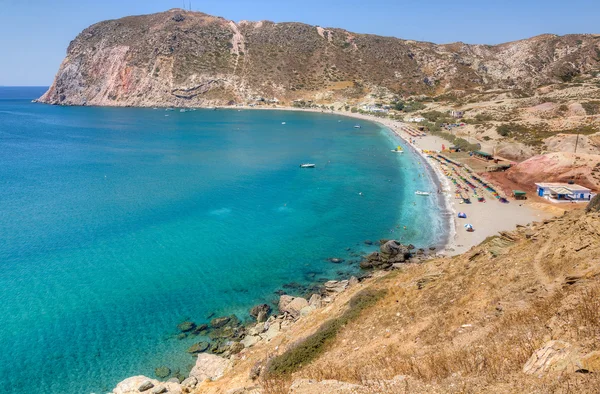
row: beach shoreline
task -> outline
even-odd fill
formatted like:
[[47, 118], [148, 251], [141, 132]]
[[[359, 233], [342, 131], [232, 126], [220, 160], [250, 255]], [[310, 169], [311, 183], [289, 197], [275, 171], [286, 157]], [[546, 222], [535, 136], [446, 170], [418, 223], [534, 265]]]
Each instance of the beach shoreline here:
[[[365, 114], [328, 110], [288, 107], [244, 107], [232, 107], [232, 109], [245, 109], [290, 111], [319, 113], [342, 116], [374, 122], [388, 130], [403, 141], [408, 147], [421, 156], [435, 186], [441, 186], [442, 192], [439, 197], [440, 215], [448, 215], [447, 234], [444, 234], [446, 242], [439, 249], [437, 254], [453, 256], [463, 253], [482, 242], [487, 238], [496, 235], [502, 231], [510, 231], [519, 225], [523, 226], [535, 221], [541, 221], [561, 214], [565, 211], [559, 207], [543, 206], [534, 202], [512, 200], [507, 204], [491, 200], [484, 203], [474, 202], [470, 204], [463, 204], [452, 197], [454, 193], [450, 180], [445, 174], [438, 162], [430, 158], [424, 151], [441, 151], [442, 146], [451, 144], [439, 137], [429, 135], [415, 138], [404, 132], [401, 127], [410, 126], [404, 122]], [[475, 232], [467, 232], [462, 226], [462, 221], [457, 218], [458, 211], [468, 214], [465, 223], [473, 224]]]

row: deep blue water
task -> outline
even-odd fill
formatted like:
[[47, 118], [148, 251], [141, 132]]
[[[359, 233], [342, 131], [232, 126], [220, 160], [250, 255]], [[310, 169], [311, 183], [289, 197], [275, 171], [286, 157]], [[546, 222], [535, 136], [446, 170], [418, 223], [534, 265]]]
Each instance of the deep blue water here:
[[[43, 89], [0, 89], [0, 317], [0, 385], [6, 393], [96, 393], [110, 391], [118, 381], [138, 373], [153, 376], [154, 367], [163, 365], [184, 370], [194, 362], [184, 351], [194, 340], [176, 340], [176, 325], [184, 319], [204, 322], [209, 314], [237, 314], [244, 318], [252, 304], [278, 299], [274, 292], [288, 282], [309, 283], [358, 271], [356, 260], [346, 249], [362, 253], [370, 251], [363, 241], [394, 237], [423, 247], [443, 240], [443, 224], [434, 198], [415, 198], [414, 191], [435, 189], [415, 153], [399, 155], [389, 152], [398, 143], [389, 132], [374, 123], [325, 114], [272, 111], [200, 110], [192, 112], [121, 108], [57, 107], [30, 103]], [[329, 256], [348, 260], [339, 266], [326, 261]], [[316, 169], [299, 169], [301, 162], [316, 162]]]

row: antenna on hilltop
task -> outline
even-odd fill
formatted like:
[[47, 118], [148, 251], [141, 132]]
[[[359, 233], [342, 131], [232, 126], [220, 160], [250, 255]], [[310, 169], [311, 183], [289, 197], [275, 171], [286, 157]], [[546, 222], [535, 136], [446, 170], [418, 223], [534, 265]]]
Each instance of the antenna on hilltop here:
[[189, 11], [192, 11], [191, 0], [189, 0]]

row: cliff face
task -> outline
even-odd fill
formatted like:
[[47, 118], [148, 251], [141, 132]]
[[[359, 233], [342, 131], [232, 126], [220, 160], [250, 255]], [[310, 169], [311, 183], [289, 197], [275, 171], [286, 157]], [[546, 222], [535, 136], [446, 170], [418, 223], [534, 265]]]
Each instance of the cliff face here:
[[369, 35], [351, 33], [341, 29], [327, 29], [298, 23], [244, 22], [238, 23], [200, 13], [174, 9], [167, 12], [100, 22], [86, 29], [69, 45], [67, 54], [50, 89], [40, 98], [41, 102], [70, 105], [153, 106], [196, 106], [247, 102], [257, 97], [272, 98], [285, 102], [300, 98], [327, 101], [359, 99], [372, 92], [394, 93], [403, 95], [441, 93], [456, 89], [527, 88], [554, 81], [566, 80], [577, 74], [600, 68], [600, 36], [588, 35], [553, 36], [547, 35], [495, 46], [456, 44], [442, 45]]

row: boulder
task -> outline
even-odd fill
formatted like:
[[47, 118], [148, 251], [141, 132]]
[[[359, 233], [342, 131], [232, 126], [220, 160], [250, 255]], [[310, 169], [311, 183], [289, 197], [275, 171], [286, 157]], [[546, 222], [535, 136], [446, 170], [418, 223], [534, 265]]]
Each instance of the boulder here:
[[352, 276], [349, 280], [348, 285], [350, 286], [354, 286], [358, 284], [359, 282], [358, 278], [357, 278], [354, 276]]
[[594, 351], [586, 355], [581, 358], [582, 370], [589, 372], [596, 373], [600, 372], [600, 351]]
[[270, 325], [265, 333], [261, 334], [260, 337], [265, 340], [268, 341], [272, 340], [274, 338], [279, 334], [281, 329], [281, 325], [279, 321], [277, 321], [270, 324]]
[[138, 386], [138, 390], [139, 392], [143, 392], [149, 390], [155, 386], [150, 380], [145, 380]]
[[211, 320], [210, 325], [211, 327], [216, 328], [220, 328], [226, 325], [230, 322], [231, 318], [228, 316], [224, 316], [222, 317], [218, 317]]
[[282, 311], [282, 312], [286, 312], [294, 318], [298, 317], [300, 314], [300, 310], [305, 307], [308, 306], [308, 301], [305, 299], [301, 297], [295, 297], [292, 301], [288, 303]]
[[268, 318], [268, 313], [264, 311], [260, 311], [256, 317], [257, 322], [261, 323], [266, 321]]
[[282, 312], [284, 311], [287, 306], [294, 298], [294, 297], [287, 295], [283, 294], [285, 295], [281, 295], [279, 301], [278, 305], [278, 309]]
[[322, 296], [319, 294], [314, 294], [310, 297], [309, 302], [309, 306], [312, 306], [316, 308], [321, 308], [322, 306]]
[[198, 382], [197, 378], [193, 377], [187, 377], [181, 384], [181, 386], [185, 388], [195, 388], [198, 383]]
[[237, 354], [241, 352], [245, 347], [241, 342], [233, 342], [235, 343], [231, 344], [229, 350], [230, 354]]
[[[174, 393], [181, 393], [181, 387], [178, 381], [175, 382], [170, 380], [164, 383], [162, 383], [157, 380], [149, 378], [141, 375], [128, 378], [119, 383], [112, 392], [114, 394], [135, 394], [144, 393], [159, 394], [165, 392]], [[161, 391], [164, 387], [167, 391]]]
[[316, 308], [316, 307], [309, 305], [307, 305], [307, 306], [301, 309], [300, 312], [300, 316], [306, 316], [313, 312]]
[[168, 388], [163, 385], [160, 385], [155, 387], [151, 390], [151, 394], [162, 394], [168, 392]]
[[344, 291], [348, 286], [350, 281], [346, 280], [338, 281], [333, 280], [325, 283], [324, 285], [326, 292], [331, 293], [340, 293]]
[[248, 332], [249, 335], [258, 335], [266, 331], [268, 327], [265, 327], [265, 323], [263, 322], [259, 323], [258, 323], [249, 329]]
[[193, 330], [196, 328], [196, 324], [193, 322], [189, 321], [185, 321], [181, 323], [176, 327], [182, 332], [188, 332]]
[[389, 240], [391, 241], [388, 241], [384, 244], [380, 246], [381, 253], [391, 255], [393, 256], [399, 254], [401, 250], [401, 244], [394, 240]]
[[210, 344], [206, 341], [202, 341], [195, 344], [188, 348], [187, 352], [191, 354], [196, 354], [204, 352], [209, 349]]
[[155, 374], [159, 379], [163, 379], [168, 377], [171, 373], [171, 369], [165, 366], [163, 366], [155, 368]]
[[557, 373], [557, 374], [574, 372], [584, 369], [580, 357], [578, 349], [570, 343], [558, 340], [553, 340], [548, 342], [542, 347], [535, 351], [523, 367], [523, 373], [528, 374], [535, 375], [539, 377], [549, 374]]
[[253, 307], [250, 312], [250, 315], [254, 317], [258, 322], [262, 321], [258, 318], [260, 317], [265, 322], [266, 318], [271, 311], [271, 307], [267, 304], [260, 304]]
[[248, 348], [253, 346], [261, 340], [261, 337], [257, 335], [249, 335], [242, 339], [240, 343], [244, 345], [245, 348]]
[[198, 357], [195, 365], [192, 369], [189, 376], [196, 378], [199, 383], [207, 379], [216, 380], [220, 378], [231, 365], [231, 361], [222, 357], [205, 353], [201, 353]]

